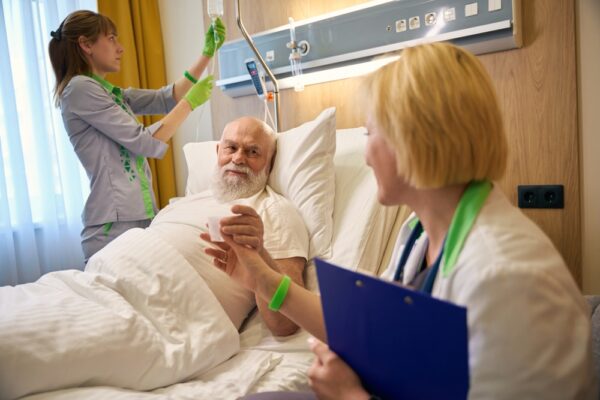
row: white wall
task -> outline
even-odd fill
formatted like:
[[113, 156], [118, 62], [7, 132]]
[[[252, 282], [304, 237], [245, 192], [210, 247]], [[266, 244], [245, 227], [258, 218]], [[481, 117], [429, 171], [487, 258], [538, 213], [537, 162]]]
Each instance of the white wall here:
[[578, 95], [581, 160], [582, 240], [582, 256], [583, 290], [584, 294], [600, 294], [600, 140], [600, 2], [596, 0], [576, 0], [578, 49]]
[[[167, 82], [173, 82], [181, 77], [184, 71], [189, 68], [192, 64], [201, 54], [203, 48], [205, 31], [203, 17], [204, 2], [200, 0], [159, 0], [159, 6], [164, 47], [167, 78]], [[195, 110], [186, 120], [179, 129], [173, 139], [173, 145], [178, 197], [184, 195], [187, 172], [182, 148], [187, 142], [212, 140], [212, 123], [210, 101]], [[213, 67], [210, 63], [208, 69], [209, 70]]]

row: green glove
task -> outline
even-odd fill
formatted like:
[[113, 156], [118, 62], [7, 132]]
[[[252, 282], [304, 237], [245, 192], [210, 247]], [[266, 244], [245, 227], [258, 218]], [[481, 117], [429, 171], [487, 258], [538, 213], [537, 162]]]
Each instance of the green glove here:
[[199, 81], [192, 86], [187, 92], [184, 97], [184, 98], [189, 104], [192, 110], [199, 106], [208, 100], [210, 97], [213, 84], [213, 77], [214, 76], [210, 75], [203, 79]]
[[205, 38], [205, 43], [204, 48], [202, 54], [208, 57], [213, 57], [216, 50], [220, 48], [224, 42], [226, 37], [226, 30], [225, 26], [220, 18], [217, 18], [210, 26], [206, 33]]

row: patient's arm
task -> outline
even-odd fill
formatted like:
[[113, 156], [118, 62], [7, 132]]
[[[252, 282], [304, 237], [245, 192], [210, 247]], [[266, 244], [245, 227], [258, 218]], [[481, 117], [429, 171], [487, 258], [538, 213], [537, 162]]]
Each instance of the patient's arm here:
[[[254, 248], [236, 243], [232, 236], [224, 234], [225, 243], [213, 243], [220, 249], [208, 248], [204, 251], [213, 258], [214, 265], [226, 273], [234, 280], [255, 293], [257, 302], [262, 301], [263, 305], [269, 302], [276, 290], [282, 278], [283, 274], [268, 264], [262, 256]], [[298, 283], [294, 282], [290, 285], [286, 298], [278, 312], [322, 341], [326, 342], [326, 336], [320, 299], [318, 295], [311, 292]], [[201, 238], [210, 242], [210, 235], [202, 233]]]
[[[323, 342], [327, 341], [321, 304], [320, 296], [299, 285], [294, 282], [290, 286], [286, 297], [279, 311], [279, 312]], [[251, 269], [255, 277], [255, 286], [254, 291], [257, 298], [262, 298], [265, 303], [269, 301], [276, 290], [282, 278], [282, 274], [277, 272], [270, 268], [266, 268], [266, 263], [262, 268], [258, 262], [240, 262], [240, 266]], [[249, 250], [240, 246], [232, 246], [236, 252], [244, 253]]]
[[[303, 272], [305, 264], [305, 259], [300, 257], [273, 260], [265, 249], [261, 250], [260, 255], [257, 250], [244, 246], [246, 251], [243, 255], [239, 255], [227, 243], [216, 243], [211, 241], [208, 233], [203, 233], [199, 236], [204, 240], [218, 247], [216, 248], [206, 248], [205, 253], [213, 257], [213, 264], [224, 271], [231, 277], [243, 286], [255, 292], [255, 297], [258, 309], [265, 323], [272, 333], [277, 336], [288, 336], [298, 331], [298, 325], [281, 313], [270, 311], [268, 305], [269, 299], [261, 297], [256, 290], [257, 285], [255, 272], [245, 266], [250, 265], [256, 265], [260, 269], [270, 270], [280, 280], [284, 273], [289, 276], [295, 284], [304, 289]], [[245, 257], [241, 264], [237, 257]], [[275, 283], [274, 293], [279, 283]]]
[[[208, 248], [204, 251], [213, 258], [214, 265], [224, 271], [233, 279], [248, 289], [254, 292], [259, 309], [269, 329], [276, 335], [288, 335], [294, 333], [298, 325], [321, 340], [326, 341], [320, 297], [304, 288], [302, 277], [304, 259], [300, 257], [274, 261], [263, 247], [263, 227], [261, 217], [250, 207], [235, 205], [231, 211], [240, 215], [221, 219], [221, 231], [226, 243], [212, 243], [219, 248]], [[288, 274], [293, 281], [279, 313], [271, 312], [267, 307], [284, 274]], [[199, 236], [210, 243], [210, 236], [204, 233]]]
[[[298, 329], [298, 325], [280, 313], [269, 310], [268, 306], [268, 302], [255, 293], [257, 306], [262, 317], [269, 330], [276, 336], [287, 336], [295, 333]], [[285, 259], [272, 260], [267, 251], [260, 255], [270, 267], [274, 270], [287, 275], [297, 284], [304, 287], [303, 276], [303, 271], [305, 264], [305, 259], [300, 257], [289, 258]]]

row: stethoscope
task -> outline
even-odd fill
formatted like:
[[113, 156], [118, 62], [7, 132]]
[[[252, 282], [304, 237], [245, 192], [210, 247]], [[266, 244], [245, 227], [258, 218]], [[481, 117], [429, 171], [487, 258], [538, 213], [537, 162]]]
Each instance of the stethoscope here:
[[[405, 266], [416, 242], [423, 232], [422, 222], [418, 221], [414, 228], [413, 228], [404, 248], [397, 267], [394, 277], [394, 281], [403, 282]], [[444, 246], [439, 254], [436, 258], [435, 262], [430, 267], [425, 279], [418, 289], [421, 292], [426, 293], [431, 295], [434, 283], [436, 279], [443, 255], [444, 251]]]
[[[471, 229], [492, 188], [491, 182], [487, 181], [472, 181], [467, 187], [458, 204], [452, 220], [441, 251], [427, 274], [425, 279], [418, 289], [420, 291], [431, 295], [440, 267], [443, 276], [448, 277], [456, 265], [460, 252]], [[405, 266], [417, 240], [424, 231], [421, 222], [417, 220], [412, 220], [416, 223], [411, 232], [402, 253], [396, 270], [394, 276], [394, 281], [403, 282]]]

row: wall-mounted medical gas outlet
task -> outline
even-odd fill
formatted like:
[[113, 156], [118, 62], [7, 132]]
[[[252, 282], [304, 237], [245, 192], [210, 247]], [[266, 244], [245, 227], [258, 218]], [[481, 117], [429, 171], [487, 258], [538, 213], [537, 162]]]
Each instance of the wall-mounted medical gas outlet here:
[[560, 209], [564, 208], [564, 189], [563, 185], [518, 185], [518, 208], [556, 208]]

